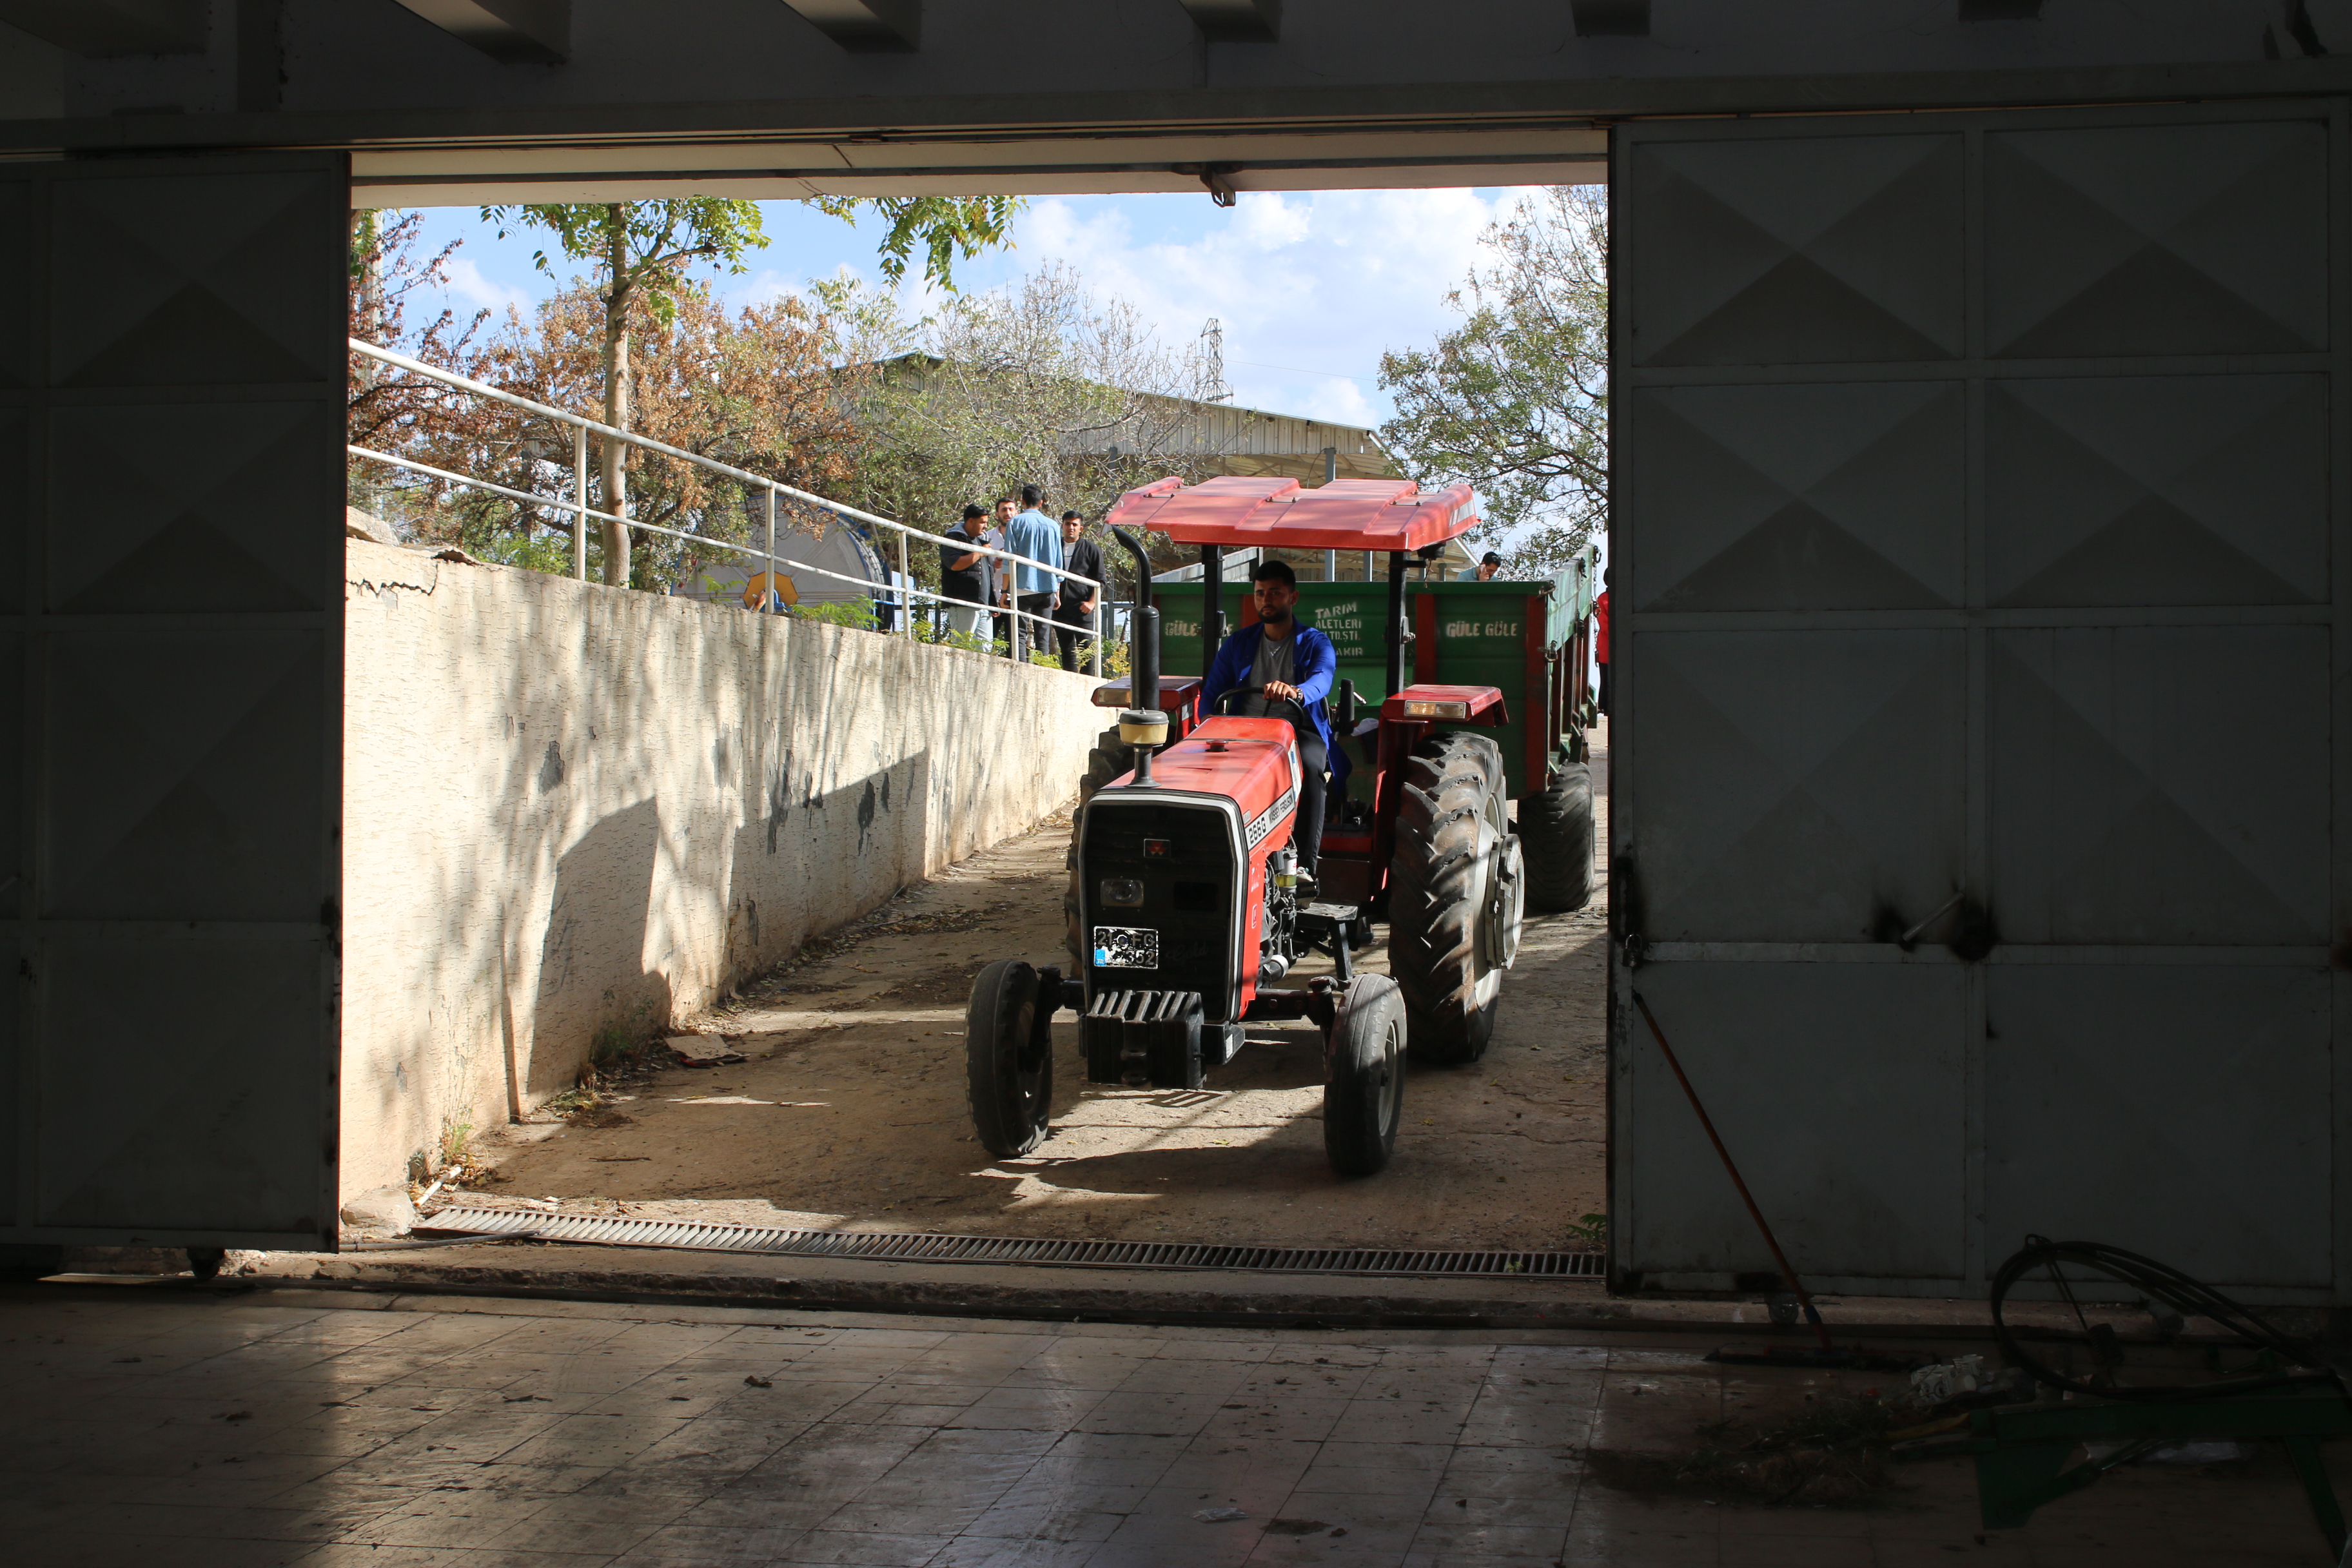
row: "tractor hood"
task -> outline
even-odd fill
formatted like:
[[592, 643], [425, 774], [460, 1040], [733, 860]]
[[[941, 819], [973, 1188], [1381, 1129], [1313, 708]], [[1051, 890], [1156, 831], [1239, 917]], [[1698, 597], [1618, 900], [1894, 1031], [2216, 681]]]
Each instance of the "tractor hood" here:
[[[1232, 800], [1238, 810], [1243, 826], [1244, 852], [1270, 851], [1289, 839], [1300, 781], [1294, 731], [1287, 720], [1261, 717], [1216, 716], [1205, 721], [1187, 737], [1157, 755], [1150, 791], [1155, 794], [1190, 794]], [[1117, 790], [1134, 782], [1131, 772], [1114, 781], [1106, 790]]]

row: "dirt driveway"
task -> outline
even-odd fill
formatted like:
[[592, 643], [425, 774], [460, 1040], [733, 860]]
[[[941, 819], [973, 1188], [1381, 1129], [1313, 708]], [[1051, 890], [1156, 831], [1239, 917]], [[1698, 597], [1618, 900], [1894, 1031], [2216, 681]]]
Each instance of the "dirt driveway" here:
[[[1236, 1243], [1549, 1248], [1578, 1245], [1569, 1227], [1602, 1205], [1604, 917], [1601, 900], [1573, 915], [1531, 918], [1486, 1058], [1467, 1068], [1411, 1068], [1396, 1159], [1380, 1176], [1345, 1183], [1329, 1173], [1321, 1144], [1319, 1038], [1308, 1025], [1254, 1027], [1243, 1053], [1193, 1093], [1087, 1085], [1070, 1015], [1056, 1025], [1055, 1133], [1033, 1158], [992, 1162], [973, 1140], [966, 1111], [961, 1033], [970, 981], [984, 963], [1004, 956], [1062, 963], [1060, 902], [1068, 822], [1064, 816], [947, 870], [841, 934], [831, 951], [749, 985], [732, 1005], [696, 1021], [748, 1060], [715, 1069], [666, 1068], [583, 1125], [513, 1130], [528, 1141], [501, 1151], [494, 1192], [562, 1209], [856, 1229]], [[1385, 947], [1377, 944], [1359, 966], [1385, 972]], [[1293, 974], [1329, 972], [1320, 957]]]

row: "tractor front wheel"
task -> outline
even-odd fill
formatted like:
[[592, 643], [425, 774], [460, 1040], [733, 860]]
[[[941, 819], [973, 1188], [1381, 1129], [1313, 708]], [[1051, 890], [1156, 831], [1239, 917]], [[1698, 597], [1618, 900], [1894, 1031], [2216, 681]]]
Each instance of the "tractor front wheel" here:
[[1500, 752], [1488, 737], [1451, 731], [1429, 737], [1407, 758], [1396, 827], [1389, 905], [1391, 970], [1402, 996], [1410, 1053], [1415, 1060], [1442, 1066], [1477, 1061], [1492, 1036], [1502, 976], [1517, 948], [1520, 889], [1507, 883], [1518, 872], [1506, 811]]
[[1542, 913], [1564, 913], [1585, 907], [1594, 893], [1596, 835], [1592, 785], [1589, 763], [1570, 763], [1562, 765], [1557, 781], [1546, 791], [1519, 799], [1517, 828], [1528, 867], [1528, 903]]
[[1046, 1135], [1052, 1094], [1051, 1006], [1043, 1002], [1041, 980], [1058, 988], [1059, 977], [1054, 971], [1040, 972], [1020, 961], [1000, 961], [984, 968], [974, 982], [967, 1014], [966, 1043], [970, 1110], [978, 1139], [995, 1157], [1013, 1158], [1031, 1153]]
[[1328, 1157], [1334, 1173], [1344, 1179], [1377, 1174], [1391, 1160], [1401, 1122], [1406, 1025], [1402, 1003], [1394, 981], [1380, 975], [1363, 975], [1351, 980], [1343, 996], [1326, 1047], [1327, 1074], [1323, 1102], [1324, 1135]]

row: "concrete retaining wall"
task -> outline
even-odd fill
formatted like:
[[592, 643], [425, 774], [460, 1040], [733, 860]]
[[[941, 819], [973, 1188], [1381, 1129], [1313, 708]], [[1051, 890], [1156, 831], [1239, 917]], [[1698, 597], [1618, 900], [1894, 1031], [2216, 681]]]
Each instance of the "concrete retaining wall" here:
[[348, 545], [341, 1178], [345, 1194], [402, 1180], [452, 1126], [504, 1123], [572, 1084], [601, 1031], [641, 1037], [921, 877], [1027, 827], [1070, 799], [1100, 723], [1088, 679], [879, 636], [508, 569], [469, 565], [352, 540]]

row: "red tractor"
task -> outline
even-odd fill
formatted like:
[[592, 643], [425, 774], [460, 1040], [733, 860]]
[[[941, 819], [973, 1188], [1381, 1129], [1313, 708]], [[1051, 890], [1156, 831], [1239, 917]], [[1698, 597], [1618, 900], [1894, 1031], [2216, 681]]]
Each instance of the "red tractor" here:
[[[1502, 694], [1491, 687], [1406, 684], [1405, 566], [1475, 525], [1475, 499], [1466, 486], [1424, 495], [1408, 482], [1345, 481], [1268, 501], [1262, 482], [1213, 480], [1188, 488], [1171, 479], [1127, 495], [1111, 514], [1116, 537], [1135, 558], [1139, 586], [1120, 737], [1135, 765], [1090, 793], [1073, 835], [1068, 911], [1076, 974], [1011, 960], [990, 964], [975, 980], [967, 1019], [971, 1110], [981, 1142], [1000, 1158], [1030, 1153], [1047, 1133], [1052, 1088], [1051, 1018], [1064, 1005], [1077, 1011], [1088, 1082], [1192, 1090], [1240, 1049], [1247, 1023], [1309, 1018], [1325, 1037], [1324, 1142], [1340, 1176], [1370, 1175], [1389, 1162], [1401, 1121], [1403, 1058], [1468, 1062], [1482, 1053], [1494, 1024], [1502, 976], [1517, 956], [1527, 879], [1505, 795], [1502, 753], [1478, 729], [1506, 722]], [[1206, 581], [1221, 582], [1223, 548], [1250, 543], [1387, 553], [1389, 692], [1378, 710], [1370, 809], [1335, 814], [1321, 836], [1321, 897], [1302, 901], [1294, 832], [1302, 772], [1295, 729], [1286, 718], [1199, 714], [1200, 679], [1160, 680], [1158, 614], [1143, 545], [1121, 522], [1201, 546]], [[1369, 943], [1376, 915], [1389, 923], [1391, 976], [1353, 974], [1350, 952]], [[1309, 952], [1329, 953], [1335, 973], [1292, 990], [1276, 985]], [[1360, 728], [1344, 684], [1336, 715], [1342, 738]], [[1209, 614], [1202, 630], [1209, 653], [1223, 640], [1222, 615]]]

